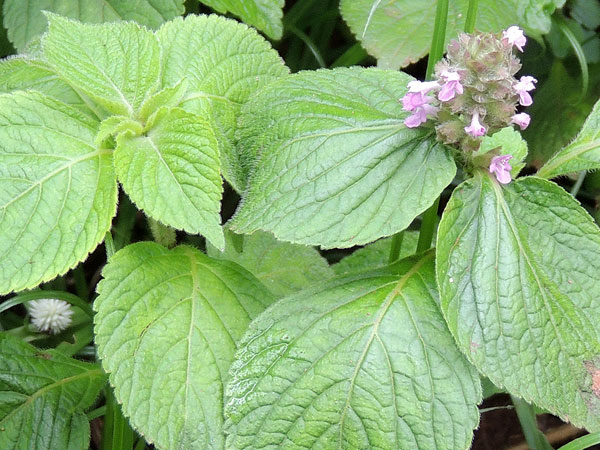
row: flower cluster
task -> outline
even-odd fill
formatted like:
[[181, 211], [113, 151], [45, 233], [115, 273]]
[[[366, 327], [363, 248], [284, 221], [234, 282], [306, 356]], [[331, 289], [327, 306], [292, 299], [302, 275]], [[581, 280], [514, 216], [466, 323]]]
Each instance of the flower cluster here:
[[56, 334], [66, 329], [71, 324], [73, 311], [68, 303], [64, 301], [56, 299], [41, 299], [28, 302], [29, 313], [31, 317], [31, 321], [36, 328], [41, 331]]
[[[507, 126], [516, 125], [522, 130], [528, 127], [530, 120], [529, 114], [517, 111], [518, 105], [527, 106], [532, 104], [531, 92], [535, 87], [536, 79], [530, 76], [514, 77], [522, 65], [513, 53], [513, 48], [523, 51], [526, 40], [522, 30], [514, 25], [499, 34], [489, 33], [461, 34], [449, 44], [446, 57], [436, 65], [434, 81], [411, 81], [408, 86], [408, 92], [402, 99], [403, 109], [412, 113], [405, 120], [405, 125], [411, 128], [418, 127], [433, 118], [438, 140], [446, 144], [455, 145], [467, 153], [476, 151], [479, 147], [482, 136], [490, 135]], [[507, 158], [490, 163], [489, 169], [501, 183], [510, 183], [510, 170]]]

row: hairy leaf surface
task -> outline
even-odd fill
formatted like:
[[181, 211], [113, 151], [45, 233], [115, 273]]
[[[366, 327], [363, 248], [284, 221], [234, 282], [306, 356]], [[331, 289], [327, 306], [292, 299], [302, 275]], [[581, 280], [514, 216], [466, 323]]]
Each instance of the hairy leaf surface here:
[[334, 274], [326, 261], [315, 248], [278, 241], [272, 235], [262, 232], [256, 232], [249, 236], [244, 236], [241, 250], [236, 249], [233, 239], [238, 236], [227, 233], [225, 251], [221, 252], [210, 245], [207, 249], [209, 256], [219, 259], [224, 259], [236, 262], [252, 273], [269, 288], [272, 293], [279, 297], [295, 292], [311, 284], [331, 278]]
[[486, 174], [480, 174], [456, 189], [443, 215], [437, 238], [437, 274], [443, 313], [461, 349], [483, 374], [495, 384], [568, 420], [577, 426], [584, 426], [590, 430], [600, 430], [600, 394], [597, 381], [600, 374], [600, 301], [600, 232], [592, 219], [570, 195], [553, 183], [536, 177], [523, 178], [503, 187]]
[[41, 351], [17, 338], [0, 332], [0, 424], [0, 446], [3, 450], [32, 449], [54, 449], [77, 450], [89, 447], [90, 435], [89, 423], [84, 411], [92, 405], [106, 381], [106, 376], [99, 366], [71, 359], [54, 350]]
[[478, 375], [456, 348], [436, 303], [433, 256], [431, 252], [395, 264], [379, 271], [335, 279], [317, 288], [308, 289], [279, 301], [253, 321], [241, 344], [231, 369], [231, 379], [227, 391], [227, 448], [279, 449], [314, 448], [380, 449], [466, 449], [470, 446], [473, 428], [477, 426], [479, 415], [476, 406], [482, 396]]
[[538, 176], [545, 178], [551, 178], [569, 173], [600, 168], [600, 100], [595, 105], [592, 111], [584, 123], [583, 127], [575, 139], [551, 158], [538, 172]]
[[0, 95], [0, 237], [0, 294], [30, 288], [64, 273], [86, 257], [103, 239], [116, 209], [117, 187], [111, 151], [93, 146], [94, 138], [99, 124], [77, 110], [42, 94], [32, 91]]
[[57, 0], [4, 0], [4, 25], [8, 30], [8, 36], [18, 50], [22, 52], [30, 41], [44, 32], [47, 26], [47, 20], [41, 11], [49, 11], [87, 23], [93, 23], [110, 22], [122, 20], [132, 20], [142, 25], [157, 28], [164, 22], [182, 14], [184, 10], [184, 0], [84, 0], [86, 2]]
[[103, 270], [104, 278], [98, 286], [99, 296], [94, 303], [96, 341], [103, 366], [109, 373], [116, 397], [123, 405], [123, 412], [142, 435], [161, 449], [207, 450], [223, 448], [223, 387], [238, 342], [252, 318], [256, 316], [273, 300], [267, 289], [247, 271], [234, 263], [214, 260], [188, 246], [169, 250], [155, 243], [144, 242], [131, 245], [116, 253]]
[[[377, 58], [379, 67], [389, 69], [398, 69], [417, 61], [428, 53], [431, 43], [437, 2], [429, 0], [341, 0], [340, 8], [343, 17], [357, 38], [369, 53]], [[478, 7], [476, 29], [487, 32], [498, 32], [512, 25], [519, 24], [531, 35], [538, 35], [548, 33], [551, 26], [550, 17], [555, 8], [565, 2], [560, 0], [481, 0]], [[457, 36], [463, 29], [469, 2], [468, 0], [449, 1], [449, 6], [446, 41]]]
[[75, 86], [114, 114], [133, 117], [137, 114], [142, 103], [158, 89], [160, 70], [160, 48], [157, 40], [152, 32], [133, 22], [110, 23], [96, 25], [84, 24], [48, 13], [49, 29], [42, 42], [45, 56], [55, 71], [71, 84]]
[[456, 167], [446, 148], [436, 142], [430, 131], [423, 129], [407, 129], [402, 121], [406, 116], [399, 102], [411, 78], [406, 74], [375, 69], [351, 68], [299, 73], [274, 82], [257, 94], [243, 109], [239, 141], [246, 169], [255, 167], [242, 203], [231, 223], [232, 230], [249, 234], [259, 229], [271, 232], [280, 240], [332, 248], [364, 244], [405, 229], [419, 213], [424, 211], [453, 179]]
[[282, 23], [284, 0], [198, 0], [223, 14], [229, 12], [236, 16], [241, 18], [244, 22], [262, 31], [271, 38], [276, 40], [282, 38], [283, 28]]
[[224, 248], [224, 238], [220, 223], [220, 203], [222, 192], [218, 147], [213, 131], [208, 122], [203, 119], [178, 108], [163, 108], [157, 112], [147, 132], [139, 136], [129, 133], [120, 134], [114, 156], [117, 175], [125, 190], [134, 202], [151, 217], [167, 225], [193, 233], [201, 233], [218, 248]]
[[238, 114], [242, 104], [246, 102], [252, 93], [279, 77], [286, 75], [288, 71], [283, 62], [267, 41], [247, 26], [225, 18], [216, 16], [189, 16], [184, 19], [178, 19], [164, 25], [157, 33], [163, 52], [162, 86], [166, 87], [175, 86], [183, 77], [188, 82], [187, 95], [182, 104], [184, 109], [204, 117], [212, 117], [220, 147], [223, 175], [239, 193], [245, 189], [245, 180], [239, 159], [234, 146], [234, 134]]

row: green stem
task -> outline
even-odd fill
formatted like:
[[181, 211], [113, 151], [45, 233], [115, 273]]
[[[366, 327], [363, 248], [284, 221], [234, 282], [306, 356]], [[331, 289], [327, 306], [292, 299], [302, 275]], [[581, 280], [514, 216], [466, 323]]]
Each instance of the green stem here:
[[404, 231], [396, 234], [392, 237], [391, 247], [388, 261], [390, 264], [396, 261], [399, 257], [403, 239], [404, 235]]
[[578, 101], [581, 101], [585, 96], [587, 92], [589, 84], [589, 74], [587, 62], [583, 49], [577, 38], [567, 24], [563, 17], [556, 15], [551, 18], [570, 43], [574, 51], [579, 63], [582, 77], [582, 90]]
[[520, 398], [511, 395], [511, 397], [527, 443], [532, 450], [553, 450], [553, 447], [550, 445], [545, 436], [537, 427], [536, 417], [534, 409], [532, 406]]
[[168, 226], [164, 225], [157, 221], [149, 217], [148, 218], [148, 224], [152, 235], [154, 240], [159, 244], [167, 248], [173, 248], [176, 244], [176, 233], [174, 229]]
[[600, 444], [600, 431], [592, 434], [586, 435], [572, 441], [571, 442], [560, 447], [558, 450], [583, 450], [588, 448], [594, 445]]
[[437, 224], [438, 220], [438, 216], [437, 212], [439, 207], [440, 197], [438, 197], [430, 208], [425, 211], [422, 222], [416, 252], [419, 253], [429, 249], [431, 245]]
[[477, 12], [479, 0], [469, 0], [467, 15], [464, 29], [465, 33], [472, 33], [474, 32], [477, 15]]
[[75, 285], [75, 289], [78, 296], [83, 299], [88, 300], [88, 293], [89, 295], [88, 287], [83, 268], [82, 264], [80, 264], [73, 270], [73, 274]]
[[288, 29], [301, 40], [303, 41], [315, 58], [317, 62], [321, 68], [325, 68], [326, 64], [319, 50], [309, 36], [301, 30], [294, 25], [288, 24]]
[[91, 421], [101, 416], [105, 415], [106, 411], [106, 405], [105, 405], [88, 412], [86, 415], [89, 421]]
[[574, 197], [576, 197], [582, 185], [587, 173], [587, 171], [582, 171], [579, 175], [570, 193]]
[[132, 450], [134, 441], [134, 433], [121, 411], [121, 409], [115, 398], [111, 388], [107, 388], [106, 403], [106, 410], [101, 449], [104, 450]]
[[111, 232], [109, 231], [108, 230], [105, 236], [105, 246], [107, 258], [107, 262], [115, 253], [116, 252], [114, 243]]
[[55, 348], [63, 354], [70, 357], [80, 352], [84, 348], [90, 344], [93, 340], [93, 328], [91, 322], [87, 322], [82, 324], [78, 326], [79, 328], [73, 333], [74, 341], [73, 343], [65, 341], [62, 342]]
[[42, 299], [46, 298], [62, 300], [70, 304], [79, 308], [87, 315], [91, 318], [93, 318], [94, 314], [93, 310], [89, 303], [86, 302], [74, 294], [62, 291], [38, 290], [36, 291], [18, 294], [0, 305], [0, 313], [1, 313], [12, 307], [29, 301]]
[[449, 0], [438, 0], [436, 8], [436, 15], [434, 24], [434, 28], [431, 47], [428, 60], [425, 79], [430, 80], [434, 71], [435, 65], [443, 56], [445, 45], [445, 40]]
[[366, 51], [363, 48], [360, 43], [356, 43], [350, 47], [331, 64], [331, 68], [340, 67], [346, 67], [358, 64], [365, 59], [368, 55]]

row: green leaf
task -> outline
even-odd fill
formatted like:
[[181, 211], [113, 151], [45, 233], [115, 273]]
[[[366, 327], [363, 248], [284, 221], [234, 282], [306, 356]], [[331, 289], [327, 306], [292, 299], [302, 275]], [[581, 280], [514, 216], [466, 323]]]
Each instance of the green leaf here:
[[284, 0], [198, 0], [222, 14], [229, 12], [234, 15], [241, 18], [244, 22], [262, 31], [270, 38], [277, 40], [282, 37], [283, 27], [282, 23]]
[[234, 146], [234, 134], [237, 116], [242, 104], [246, 103], [252, 93], [279, 77], [286, 75], [289, 71], [281, 59], [268, 42], [252, 29], [235, 21], [216, 16], [188, 16], [184, 19], [178, 19], [164, 25], [157, 33], [163, 53], [162, 87], [175, 86], [183, 77], [188, 83], [187, 95], [182, 105], [184, 109], [203, 117], [211, 117], [219, 141], [223, 175], [239, 193], [245, 189], [245, 175]]
[[88, 448], [90, 439], [89, 423], [84, 411], [93, 404], [106, 381], [106, 375], [98, 366], [71, 359], [54, 350], [41, 351], [17, 338], [0, 332], [0, 405], [0, 447], [4, 450], [31, 449], [54, 449], [77, 450]]
[[543, 178], [551, 178], [569, 173], [600, 168], [600, 100], [595, 105], [592, 111], [586, 120], [581, 130], [575, 139], [551, 158], [539, 171], [537, 175]]
[[265, 284], [274, 295], [281, 297], [297, 291], [311, 284], [331, 278], [334, 274], [327, 262], [315, 248], [277, 241], [273, 236], [267, 233], [257, 232], [249, 236], [243, 236], [243, 245], [241, 251], [236, 250], [233, 239], [237, 236], [229, 231], [226, 235], [225, 251], [221, 252], [210, 245], [206, 247], [208, 255], [215, 258], [229, 260], [237, 263], [249, 271]]
[[[378, 59], [378, 64], [381, 68], [398, 69], [417, 61], [428, 53], [431, 42], [437, 1], [428, 0], [402, 0], [396, 1], [366, 0], [341, 0], [340, 7], [342, 16], [365, 49]], [[552, 0], [480, 0], [477, 15], [476, 29], [487, 32], [497, 32], [516, 24], [522, 25], [529, 34], [536, 36], [547, 33], [551, 28], [550, 16], [556, 7]], [[446, 37], [446, 43], [463, 30], [469, 1], [465, 0], [450, 1]]]
[[15, 57], [6, 59], [0, 61], [0, 92], [7, 93], [19, 90], [36, 90], [77, 108], [89, 114], [90, 112], [81, 97], [45, 63], [38, 60], [22, 57]]
[[[484, 136], [481, 142], [480, 148], [472, 155], [475, 157], [480, 157], [492, 151], [498, 155], [511, 155], [514, 157], [509, 161], [512, 168], [511, 172], [512, 178], [516, 178], [521, 169], [525, 166], [524, 161], [527, 155], [528, 150], [527, 146], [527, 142], [523, 140], [520, 133], [515, 130], [511, 127], [506, 127], [489, 136]], [[489, 154], [486, 159], [490, 159]], [[487, 166], [489, 164], [483, 164]]]
[[152, 32], [132, 22], [113, 23], [96, 25], [84, 24], [48, 13], [49, 30], [42, 42], [45, 56], [54, 69], [65, 80], [86, 94], [114, 114], [135, 118], [143, 101], [156, 91], [159, 85], [160, 65], [160, 48], [157, 40]]
[[[339, 262], [333, 265], [332, 268], [337, 275], [345, 274], [375, 269], [389, 264], [389, 257], [391, 249], [392, 238], [381, 239], [355, 251], [350, 255], [345, 257]], [[399, 256], [400, 259], [413, 255], [416, 251], [419, 233], [414, 231], [404, 231]]]
[[221, 249], [224, 245], [224, 238], [220, 223], [220, 201], [223, 189], [219, 168], [218, 146], [212, 130], [207, 121], [178, 108], [164, 108], [159, 110], [149, 124], [150, 129], [141, 135], [126, 133], [119, 135], [114, 156], [117, 175], [124, 189], [133, 201], [151, 217], [167, 225], [193, 233], [201, 233], [214, 245]]
[[96, 341], [103, 366], [109, 373], [116, 397], [122, 404], [124, 413], [147, 441], [162, 449], [206, 450], [223, 448], [223, 387], [237, 344], [251, 319], [258, 315], [273, 299], [265, 287], [243, 268], [231, 262], [214, 260], [188, 246], [169, 250], [154, 243], [144, 242], [131, 245], [117, 252], [103, 270], [104, 278], [98, 286], [99, 296], [94, 303]]
[[600, 391], [597, 383], [600, 372], [600, 288], [598, 276], [600, 269], [600, 232], [591, 218], [572, 197], [554, 183], [535, 177], [522, 178], [503, 187], [486, 174], [480, 174], [456, 188], [443, 216], [438, 231], [436, 264], [442, 311], [461, 349], [476, 367], [496, 385], [573, 423], [594, 430], [600, 429]]
[[341, 69], [299, 73], [274, 82], [259, 93], [245, 106], [240, 121], [240, 152], [246, 156], [245, 167], [256, 167], [241, 206], [232, 220], [231, 230], [247, 234], [259, 229], [271, 232], [280, 240], [332, 248], [364, 244], [400, 231], [407, 227], [415, 217], [429, 207], [440, 193], [453, 179], [456, 167], [446, 148], [436, 142], [429, 129], [407, 129], [402, 121], [406, 116], [399, 102], [411, 78], [404, 73], [360, 68]]
[[47, 21], [41, 11], [48, 11], [87, 23], [95, 23], [110, 22], [122, 20], [132, 20], [140, 24], [153, 28], [157, 28], [164, 22], [180, 15], [184, 12], [183, 0], [87, 0], [82, 4], [76, 1], [52, 0], [4, 0], [4, 25], [8, 30], [8, 36], [18, 50], [23, 52], [32, 39], [42, 34], [47, 29]]
[[231, 380], [227, 389], [226, 421], [227, 448], [277, 449], [318, 448], [371, 449], [468, 449], [479, 417], [476, 404], [482, 399], [479, 377], [456, 348], [437, 305], [432, 252], [420, 257], [405, 260], [379, 271], [335, 279], [322, 286], [303, 291], [278, 302], [253, 321], [243, 339], [231, 369]]
[[111, 224], [111, 220], [116, 211], [117, 189], [111, 151], [93, 146], [98, 123], [76, 110], [36, 91], [0, 95], [0, 237], [0, 294], [30, 288], [64, 273], [86, 257], [103, 239]]

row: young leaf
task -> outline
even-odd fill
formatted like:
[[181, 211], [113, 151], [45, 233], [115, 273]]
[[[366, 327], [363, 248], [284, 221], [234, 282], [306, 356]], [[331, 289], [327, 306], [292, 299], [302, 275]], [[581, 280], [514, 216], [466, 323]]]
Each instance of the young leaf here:
[[[390, 69], [398, 69], [417, 61], [428, 53], [431, 42], [437, 1], [427, 0], [407, 0], [382, 2], [381, 0], [341, 0], [340, 7], [342, 16], [358, 39], [369, 53], [377, 58], [379, 67]], [[550, 16], [556, 7], [553, 0], [479, 0], [476, 28], [481, 31], [498, 32], [514, 24], [522, 24], [528, 33], [539, 36], [550, 31]], [[449, 9], [446, 38], [446, 43], [463, 30], [469, 0], [458, 0], [449, 2]]]
[[19, 90], [35, 90], [57, 99], [65, 103], [75, 107], [89, 114], [92, 114], [80, 96], [74, 91], [72, 87], [59, 77], [47, 64], [42, 61], [23, 57], [15, 57], [0, 61], [0, 92], [7, 93]]
[[79, 449], [88, 448], [90, 439], [89, 423], [84, 411], [92, 405], [106, 381], [106, 375], [98, 366], [71, 359], [54, 350], [41, 351], [17, 338], [4, 333], [0, 333], [0, 424], [0, 446], [3, 450], [32, 449]]
[[178, 19], [164, 25], [157, 33], [162, 49], [163, 59], [162, 87], [175, 86], [183, 77], [188, 82], [187, 97], [181, 106], [185, 109], [203, 117], [212, 117], [219, 142], [224, 176], [238, 192], [243, 192], [245, 185], [242, 168], [234, 146], [234, 134], [238, 112], [251, 94], [277, 78], [285, 75], [289, 72], [276, 52], [271, 48], [270, 44], [255, 31], [240, 23], [217, 16], [188, 16], [184, 19]]
[[[339, 275], [375, 269], [389, 264], [389, 257], [393, 238], [381, 239], [355, 251], [350, 255], [345, 257], [339, 262], [331, 266], [335, 273]], [[419, 233], [415, 231], [404, 231], [399, 256], [400, 259], [413, 255], [416, 251], [418, 241]]]
[[161, 449], [207, 450], [223, 448], [223, 387], [236, 346], [251, 319], [258, 315], [273, 299], [269, 292], [248, 272], [234, 263], [214, 260], [190, 247], [179, 247], [169, 251], [156, 243], [144, 242], [131, 245], [116, 253], [103, 270], [104, 279], [98, 286], [99, 296], [94, 303], [96, 341], [103, 365], [108, 372], [118, 400], [122, 402], [124, 414], [130, 418], [132, 424], [148, 441]]
[[231, 222], [232, 231], [251, 233], [258, 229], [272, 232], [280, 240], [332, 248], [364, 244], [395, 233], [407, 227], [415, 217], [429, 207], [455, 175], [455, 164], [444, 146], [437, 143], [428, 129], [407, 129], [402, 121], [406, 116], [399, 102], [411, 77], [403, 73], [360, 68], [342, 69], [299, 73], [274, 82], [257, 94], [244, 108], [240, 121], [240, 152], [246, 156], [245, 167], [256, 167], [241, 206]]
[[178, 108], [164, 108], [159, 110], [148, 124], [152, 127], [141, 136], [126, 132], [117, 137], [117, 146], [114, 156], [117, 175], [124, 189], [133, 201], [151, 217], [167, 225], [193, 233], [201, 233], [214, 245], [221, 249], [224, 245], [224, 238], [220, 223], [220, 201], [223, 189], [219, 168], [218, 146], [210, 125], [203, 119]]
[[164, 22], [182, 14], [184, 10], [184, 0], [114, 0], [86, 1], [84, 5], [74, 1], [50, 0], [4, 0], [4, 26], [8, 31], [9, 38], [21, 53], [30, 41], [44, 32], [47, 26], [47, 20], [41, 11], [49, 11], [87, 23], [93, 23], [110, 22], [122, 20], [133, 20], [142, 25], [157, 28]]
[[600, 100], [595, 105], [592, 111], [586, 120], [581, 130], [575, 139], [551, 158], [539, 171], [537, 175], [544, 178], [551, 178], [569, 173], [600, 168]]
[[127, 22], [93, 25], [81, 23], [48, 13], [49, 30], [42, 42], [45, 56], [54, 69], [63, 78], [86, 94], [114, 114], [127, 116], [134, 118], [143, 102], [156, 91], [159, 85], [160, 63], [160, 49], [156, 38], [152, 32], [132, 22]]
[[243, 237], [243, 247], [241, 252], [235, 249], [232, 233], [228, 232], [226, 236], [225, 252], [221, 252], [210, 245], [206, 247], [208, 255], [215, 258], [229, 260], [239, 264], [255, 275], [276, 297], [281, 297], [297, 291], [311, 284], [331, 278], [334, 274], [327, 262], [315, 248], [278, 241], [268, 233], [259, 232]]
[[64, 273], [86, 257], [104, 238], [116, 209], [117, 187], [111, 152], [93, 145], [98, 123], [75, 109], [42, 94], [32, 91], [0, 95], [0, 237], [0, 294], [30, 288]]
[[597, 380], [600, 373], [600, 285], [598, 278], [600, 267], [600, 232], [592, 219], [570, 195], [553, 183], [534, 177], [523, 178], [503, 187], [486, 174], [479, 174], [456, 189], [445, 211], [438, 231], [436, 264], [442, 311], [461, 349], [479, 370], [495, 384], [528, 401], [543, 407], [578, 426], [584, 426], [591, 431], [600, 429], [600, 393]]
[[226, 421], [227, 448], [280, 449], [310, 448], [465, 449], [469, 447], [479, 416], [476, 405], [481, 399], [480, 382], [474, 368], [465, 360], [456, 347], [436, 303], [433, 256], [432, 252], [394, 264], [379, 271], [335, 279], [320, 287], [306, 290], [279, 301], [253, 321], [243, 339], [231, 369], [231, 380], [227, 389]]
[[220, 13], [224, 14], [228, 12], [239, 17], [246, 23], [262, 31], [272, 39], [277, 40], [282, 37], [283, 27], [282, 23], [284, 0], [198, 0], [202, 3], [206, 4]]

